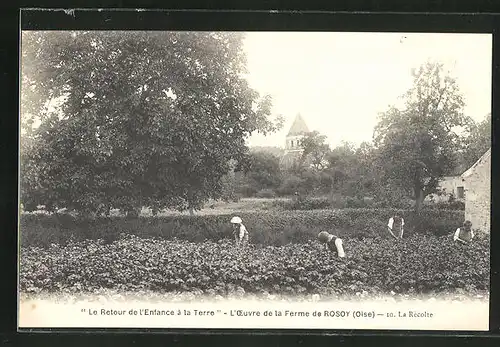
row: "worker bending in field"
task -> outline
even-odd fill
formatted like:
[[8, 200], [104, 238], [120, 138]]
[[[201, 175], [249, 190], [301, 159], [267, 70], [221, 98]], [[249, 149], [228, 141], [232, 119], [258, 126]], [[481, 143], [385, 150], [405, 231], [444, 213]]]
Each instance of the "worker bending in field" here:
[[453, 240], [456, 241], [460, 242], [465, 244], [471, 242], [474, 237], [474, 233], [472, 229], [472, 223], [468, 220], [464, 222], [462, 227], [457, 228], [454, 235]]
[[344, 252], [342, 239], [325, 231], [323, 231], [318, 234], [318, 238], [320, 242], [325, 243], [326, 249], [331, 252], [334, 252], [341, 258], [345, 257], [345, 252]]
[[401, 239], [403, 238], [404, 226], [404, 218], [398, 213], [397, 212], [394, 216], [389, 219], [387, 227], [388, 227], [388, 231], [393, 238], [397, 239]]
[[237, 246], [242, 245], [246, 245], [248, 242], [248, 232], [246, 228], [242, 223], [242, 219], [236, 216], [231, 219], [231, 223], [233, 224], [233, 234], [235, 238], [236, 244]]

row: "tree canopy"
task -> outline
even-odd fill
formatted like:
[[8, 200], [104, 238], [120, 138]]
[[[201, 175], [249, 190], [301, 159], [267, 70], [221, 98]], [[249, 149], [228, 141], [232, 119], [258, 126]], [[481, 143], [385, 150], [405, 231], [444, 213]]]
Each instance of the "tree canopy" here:
[[281, 119], [271, 119], [271, 97], [260, 95], [249, 86], [245, 77], [245, 57], [242, 49], [243, 35], [239, 33], [203, 32], [135, 32], [61, 31], [57, 32], [24, 32], [22, 36], [22, 117], [21, 178], [22, 200], [26, 209], [44, 203], [48, 208], [63, 207], [89, 213], [107, 212], [111, 207], [129, 210], [144, 206], [153, 207], [198, 208], [209, 198], [218, 198], [221, 193], [221, 179], [228, 171], [230, 161], [239, 161], [247, 151], [245, 139], [254, 132], [272, 132], [282, 125]]
[[302, 146], [304, 150], [302, 154], [301, 162], [305, 163], [309, 163], [314, 168], [318, 170], [324, 169], [327, 166], [326, 157], [330, 151], [330, 146], [326, 142], [327, 137], [321, 134], [317, 131], [307, 133], [301, 141]]
[[400, 187], [405, 191], [411, 191], [416, 202], [417, 211], [426, 195], [436, 192], [440, 178], [457, 164], [456, 152], [460, 148], [461, 140], [460, 131], [464, 131], [471, 120], [463, 115], [464, 101], [455, 79], [446, 72], [443, 65], [439, 63], [427, 62], [413, 72], [413, 85], [403, 97], [405, 107], [399, 108], [393, 106], [380, 115], [379, 121], [374, 132], [374, 141], [378, 151], [379, 167], [383, 168], [383, 178]]
[[482, 121], [478, 122], [471, 122], [469, 126], [469, 136], [465, 139], [464, 144], [462, 151], [463, 155], [463, 168], [464, 170], [468, 168], [474, 164], [491, 146], [491, 123], [492, 121], [490, 112]]

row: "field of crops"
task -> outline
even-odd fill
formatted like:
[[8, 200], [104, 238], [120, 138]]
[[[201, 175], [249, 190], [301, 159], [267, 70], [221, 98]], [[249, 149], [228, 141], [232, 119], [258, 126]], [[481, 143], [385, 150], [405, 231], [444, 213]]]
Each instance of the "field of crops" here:
[[437, 295], [445, 293], [458, 293], [474, 295], [487, 292], [489, 285], [489, 239], [478, 239], [470, 245], [453, 244], [449, 235], [443, 237], [415, 235], [397, 242], [381, 238], [345, 238], [346, 259], [339, 259], [326, 252], [322, 245], [314, 241], [298, 244], [291, 243], [283, 246], [250, 245], [245, 249], [238, 249], [228, 240], [197, 242], [123, 235], [118, 239], [108, 243], [102, 240], [86, 240], [60, 245], [55, 244], [46, 248], [31, 246], [21, 248], [20, 284], [21, 292], [34, 294], [42, 292], [91, 293], [106, 289], [122, 292], [139, 291], [152, 291], [158, 293], [182, 292], [195, 296], [292, 295], [318, 294], [331, 297], [353, 296], [366, 296], [383, 294], [404, 295]]

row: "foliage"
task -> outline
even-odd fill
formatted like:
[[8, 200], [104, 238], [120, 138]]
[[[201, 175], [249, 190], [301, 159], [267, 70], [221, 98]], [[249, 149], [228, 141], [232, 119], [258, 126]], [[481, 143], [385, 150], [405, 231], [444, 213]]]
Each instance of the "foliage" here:
[[238, 201], [239, 197], [238, 196], [236, 184], [235, 173], [231, 172], [221, 177], [221, 183], [222, 189], [220, 199], [223, 201], [227, 202], [234, 201]]
[[307, 190], [305, 188], [304, 179], [298, 174], [289, 173], [284, 175], [282, 183], [276, 190], [279, 195], [284, 196], [289, 196], [293, 195], [297, 192], [303, 194], [307, 193]]
[[491, 137], [492, 133], [491, 124], [492, 120], [491, 117], [491, 113], [489, 113], [482, 122], [477, 123], [472, 120], [469, 124], [469, 128], [468, 132], [469, 136], [465, 139], [462, 150], [463, 156], [463, 166], [466, 170], [473, 165], [476, 161], [480, 159], [483, 154], [491, 147]]
[[451, 201], [440, 201], [426, 206], [426, 208], [440, 209], [455, 210], [459, 210], [464, 211], [465, 209], [465, 203], [462, 201], [458, 200], [455, 200]]
[[464, 102], [455, 79], [445, 72], [442, 64], [428, 62], [413, 72], [414, 84], [404, 96], [405, 106], [401, 108], [392, 107], [380, 116], [380, 120], [375, 129], [374, 136], [375, 144], [379, 151], [379, 166], [383, 169], [384, 177], [391, 181], [391, 185], [399, 185], [404, 190], [411, 190], [418, 210], [426, 196], [436, 192], [439, 179], [456, 165], [456, 152], [460, 147], [460, 138], [456, 131], [458, 127], [464, 130], [470, 120], [463, 115]]
[[[107, 213], [111, 207], [129, 211], [145, 206], [154, 208], [173, 207], [180, 209], [198, 208], [210, 198], [220, 198], [223, 189], [221, 179], [228, 171], [231, 160], [239, 161], [247, 150], [245, 140], [251, 133], [275, 131], [281, 124], [280, 118], [274, 123], [270, 118], [271, 99], [268, 95], [261, 98], [248, 84], [245, 78], [245, 57], [242, 50], [243, 38], [242, 33], [202, 32], [162, 32], [66, 31], [52, 32], [33, 31], [22, 33], [22, 92], [21, 198], [27, 211], [42, 203], [49, 210], [64, 207], [86, 215]], [[34, 126], [35, 121], [41, 122], [38, 127]]]
[[343, 259], [336, 258], [316, 241], [279, 247], [258, 247], [251, 245], [245, 249], [237, 249], [230, 241], [195, 243], [184, 241], [140, 238], [130, 235], [108, 244], [100, 240], [89, 240], [71, 243], [67, 246], [53, 245], [49, 248], [25, 247], [21, 248], [20, 289], [23, 293], [37, 292], [42, 290], [57, 292], [90, 292], [104, 288], [126, 291], [151, 290], [157, 292], [189, 292], [199, 295], [243, 295], [252, 293], [263, 294], [298, 294], [311, 293], [335, 296], [339, 295], [380, 294], [434, 294], [461, 291], [471, 295], [489, 290], [489, 243], [487, 239], [477, 240], [469, 245], [456, 244], [448, 237], [441, 238], [416, 236], [400, 241], [373, 239], [346, 239], [344, 243], [347, 256]]
[[290, 200], [275, 201], [274, 206], [287, 210], [308, 210], [323, 209], [327, 209], [331, 207], [331, 203], [330, 199], [326, 198], [322, 198], [306, 197], [307, 198]]
[[[404, 216], [406, 227], [405, 235], [416, 233], [431, 233], [440, 235], [453, 233], [464, 221], [464, 211], [455, 211], [428, 209], [425, 220], [419, 221], [411, 210], [357, 208], [355, 209], [329, 210], [264, 211], [252, 212], [238, 212], [249, 232], [253, 243], [278, 246], [290, 243], [303, 243], [315, 238], [320, 231], [326, 230], [347, 238], [362, 236], [367, 236], [366, 227], [370, 224], [370, 236], [375, 237], [387, 237], [385, 226], [388, 220], [397, 210]], [[109, 242], [117, 239], [121, 233], [137, 235], [141, 237], [159, 237], [170, 240], [174, 238], [197, 242], [208, 240], [217, 241], [231, 236], [231, 226], [229, 222], [233, 214], [213, 215], [141, 217], [137, 219], [127, 219], [120, 217], [100, 218], [93, 220], [81, 220], [68, 215], [43, 215], [25, 214], [20, 217], [20, 234], [22, 246], [40, 246], [45, 247], [53, 243], [64, 245], [74, 240], [95, 239], [101, 238]], [[322, 199], [316, 204], [324, 204]], [[317, 205], [313, 208], [324, 206]], [[366, 221], [377, 221], [372, 223]]]
[[280, 185], [281, 181], [280, 161], [279, 157], [267, 152], [254, 152], [248, 154], [242, 168], [244, 175], [243, 179], [241, 183], [244, 185], [251, 187], [254, 192], [260, 191], [264, 189], [275, 189]]
[[344, 187], [345, 187], [347, 182], [351, 179], [355, 173], [357, 166], [357, 158], [354, 146], [350, 143], [344, 142], [332, 150], [327, 157], [329, 171], [331, 172], [333, 180], [333, 185], [336, 190], [345, 191]]
[[[321, 134], [317, 131], [313, 131], [305, 135], [301, 142], [303, 150], [301, 161], [303, 162], [310, 162], [312, 167], [318, 170], [324, 169], [327, 165], [326, 161], [326, 157], [330, 151], [330, 147], [326, 142], [327, 137]], [[305, 160], [310, 157], [310, 160]]]
[[[302, 165], [282, 171], [281, 185], [273, 190], [280, 196], [292, 196], [297, 192], [304, 196], [319, 196], [335, 194], [361, 199], [366, 196], [373, 196], [377, 194], [380, 187], [377, 181], [377, 175], [373, 168], [374, 149], [369, 143], [363, 143], [357, 148], [352, 144], [345, 142], [331, 150], [323, 142], [325, 137], [317, 133], [312, 133], [304, 139], [309, 149], [310, 154], [304, 154]], [[325, 151], [319, 150], [325, 145]], [[311, 167], [305, 164], [312, 163]]]
[[343, 195], [347, 197], [356, 197], [360, 199], [366, 196], [373, 196], [378, 192], [379, 186], [377, 182], [377, 174], [373, 168], [373, 157], [374, 159], [373, 147], [367, 143], [362, 143], [357, 149], [352, 143], [344, 142], [331, 150], [325, 151], [322, 155], [322, 164], [311, 167], [313, 168], [304, 169], [297, 174], [302, 179], [299, 187], [309, 195], [321, 195], [330, 194]]
[[301, 199], [289, 200], [275, 201], [274, 206], [287, 210], [304, 210], [327, 209], [363, 208], [367, 208], [373, 205], [373, 201], [369, 199], [362, 199], [354, 197], [335, 195], [328, 197], [306, 197]]
[[270, 146], [251, 146], [248, 150], [252, 153], [266, 153], [274, 155], [276, 157], [281, 158], [284, 154], [284, 149], [280, 147]]
[[[303, 210], [326, 209], [335, 209], [358, 208], [362, 209], [367, 208], [380, 208], [384, 209], [391, 208], [409, 210], [413, 207], [412, 201], [401, 196], [397, 196], [393, 199], [386, 198], [386, 199], [361, 198], [338, 195], [334, 195], [327, 197], [315, 197], [307, 196], [299, 200], [295, 199], [273, 201], [273, 206], [286, 210]], [[446, 210], [454, 210], [465, 211], [465, 205], [464, 201], [454, 200], [452, 201], [444, 201], [428, 203], [423, 206], [423, 209]]]
[[380, 183], [376, 192], [375, 200], [376, 200], [374, 207], [386, 208], [390, 207], [394, 207], [398, 208], [407, 209], [411, 208], [415, 206], [414, 200], [408, 196], [408, 191], [405, 190], [396, 183], [392, 183], [390, 179], [389, 181], [384, 183]]
[[263, 189], [258, 192], [257, 191], [256, 197], [261, 198], [273, 198], [277, 195], [276, 194], [272, 189]]

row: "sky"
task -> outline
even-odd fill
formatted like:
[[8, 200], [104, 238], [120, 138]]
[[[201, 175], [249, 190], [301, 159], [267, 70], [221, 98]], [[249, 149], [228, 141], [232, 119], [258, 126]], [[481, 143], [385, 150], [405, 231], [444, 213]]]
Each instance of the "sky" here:
[[311, 131], [316, 130], [327, 136], [331, 146], [336, 146], [343, 140], [358, 144], [364, 141], [371, 141], [378, 114], [387, 110], [388, 106], [397, 103], [400, 96], [412, 86], [411, 70], [430, 60], [442, 62], [456, 79], [466, 103], [464, 114], [479, 122], [491, 111], [492, 36], [488, 34], [389, 33], [248, 32], [246, 36], [244, 47], [247, 56], [248, 80], [251, 86], [262, 94], [270, 94], [273, 98], [273, 113], [283, 115], [286, 121], [282, 130], [266, 136], [255, 134], [248, 139], [249, 146], [275, 146], [284, 147], [285, 137], [297, 113], [301, 114]]

